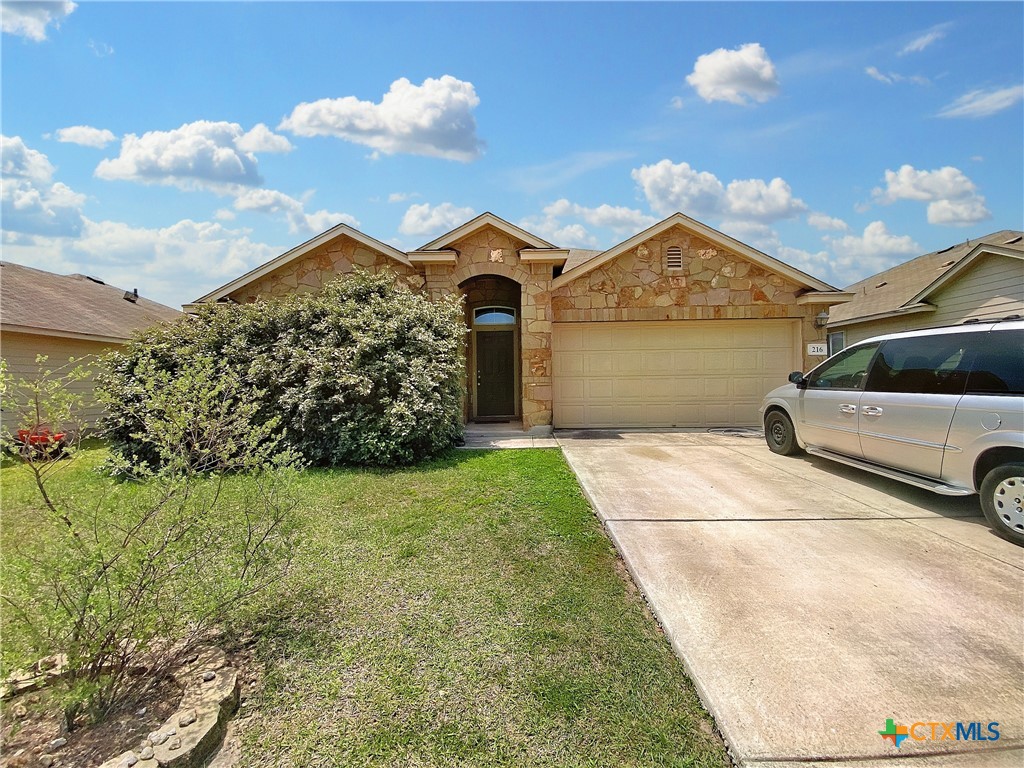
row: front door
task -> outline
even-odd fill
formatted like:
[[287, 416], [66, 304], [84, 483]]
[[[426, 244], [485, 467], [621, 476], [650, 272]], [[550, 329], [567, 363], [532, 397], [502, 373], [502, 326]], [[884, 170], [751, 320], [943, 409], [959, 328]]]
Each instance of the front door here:
[[477, 403], [476, 414], [477, 418], [500, 417], [513, 417], [515, 413], [515, 330], [482, 330], [475, 333], [476, 349], [476, 389]]

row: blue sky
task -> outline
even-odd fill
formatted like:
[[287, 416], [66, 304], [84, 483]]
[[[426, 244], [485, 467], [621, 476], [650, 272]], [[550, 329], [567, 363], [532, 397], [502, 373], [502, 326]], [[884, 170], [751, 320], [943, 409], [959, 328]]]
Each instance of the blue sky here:
[[87, 273], [172, 305], [190, 301], [341, 221], [403, 250], [418, 247], [476, 214], [490, 211], [562, 247], [607, 248], [679, 210], [839, 287], [914, 256], [1004, 228], [1022, 229], [1024, 152], [1024, 3], [276, 3], [4, 2], [2, 19], [3, 259], [54, 271]]

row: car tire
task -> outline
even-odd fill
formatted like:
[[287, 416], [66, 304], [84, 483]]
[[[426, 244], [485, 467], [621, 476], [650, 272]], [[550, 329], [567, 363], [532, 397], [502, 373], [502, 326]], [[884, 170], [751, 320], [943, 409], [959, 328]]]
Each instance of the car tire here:
[[1024, 546], [1024, 463], [1009, 463], [995, 467], [985, 476], [980, 491], [982, 509], [987, 520], [998, 535], [1014, 543]]
[[796, 440], [795, 430], [792, 421], [785, 413], [776, 410], [769, 413], [765, 418], [764, 423], [766, 442], [771, 452], [782, 455], [793, 455], [802, 452]]

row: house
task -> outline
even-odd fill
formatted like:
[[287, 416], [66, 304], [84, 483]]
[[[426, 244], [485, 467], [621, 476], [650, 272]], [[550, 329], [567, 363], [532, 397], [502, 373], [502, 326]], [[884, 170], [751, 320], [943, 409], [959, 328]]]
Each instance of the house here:
[[[90, 358], [123, 344], [138, 330], [160, 321], [172, 321], [181, 315], [179, 311], [106, 284], [99, 279], [78, 274], [60, 275], [8, 262], [0, 262], [0, 355], [7, 363], [9, 372], [16, 379], [30, 379], [38, 375], [37, 355], [47, 355], [47, 367], [56, 370], [67, 365], [69, 358]], [[87, 405], [83, 414], [87, 423], [94, 422], [100, 411], [92, 399], [93, 383], [89, 380], [77, 383], [77, 392], [84, 396]]]
[[[413, 288], [431, 297], [464, 295], [468, 336], [466, 421], [521, 420], [525, 430], [598, 427], [713, 427], [757, 424], [760, 399], [796, 369], [807, 369], [823, 357], [824, 331], [816, 317], [847, 294], [679, 212], [606, 251], [563, 249], [488, 212], [420, 247], [406, 253], [341, 224], [202, 297], [196, 303], [244, 303], [301, 291], [317, 291], [326, 281], [357, 266], [374, 271], [388, 267]], [[814, 341], [823, 349], [807, 348]]]
[[845, 290], [854, 295], [851, 300], [830, 310], [828, 323], [829, 351], [833, 353], [852, 343], [881, 334], [961, 323], [973, 319], [998, 319], [1013, 315], [1024, 316], [1024, 233], [1013, 230], [1003, 230], [983, 237], [921, 256], [853, 284]]

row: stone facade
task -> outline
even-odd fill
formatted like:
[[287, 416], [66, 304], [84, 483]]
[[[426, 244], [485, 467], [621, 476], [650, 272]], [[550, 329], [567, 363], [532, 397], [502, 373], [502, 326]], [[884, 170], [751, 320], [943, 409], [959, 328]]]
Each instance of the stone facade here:
[[[801, 305], [796, 302], [801, 288], [786, 278], [683, 229], [675, 226], [608, 262], [553, 289], [551, 293], [551, 311], [554, 322], [746, 319], [790, 318], [802, 320], [801, 336], [804, 341], [825, 340], [824, 330], [814, 328], [814, 317], [825, 305]], [[665, 251], [674, 246], [682, 250], [682, 269], [666, 268]], [[805, 370], [822, 359], [804, 357]]]
[[[572, 272], [556, 278], [553, 270], [564, 251], [549, 255], [502, 227], [494, 217], [479, 227], [444, 243], [439, 251], [414, 252], [408, 265], [343, 234], [227, 295], [236, 301], [246, 302], [298, 292], [319, 291], [326, 282], [358, 266], [375, 272], [388, 267], [412, 288], [436, 299], [446, 295], [465, 295], [467, 327], [472, 327], [473, 308], [492, 305], [507, 306], [517, 309], [519, 362], [517, 407], [525, 430], [549, 426], [552, 421], [552, 323], [608, 321], [794, 319], [801, 321], [800, 342], [825, 340], [824, 330], [815, 327], [814, 318], [828, 303], [802, 304], [797, 299], [805, 287], [678, 224], [668, 226], [639, 245], [590, 270], [574, 276]], [[668, 268], [665, 253], [674, 246], [682, 250], [681, 268]], [[467, 393], [473, 394], [472, 352], [467, 357]], [[804, 356], [805, 371], [821, 360]], [[472, 403], [467, 399], [466, 417], [472, 417]]]
[[318, 292], [327, 283], [341, 275], [351, 272], [355, 265], [376, 273], [387, 266], [415, 289], [420, 289], [424, 283], [424, 279], [415, 268], [407, 266], [352, 239], [342, 235], [278, 269], [240, 288], [229, 296], [238, 303], [249, 303], [261, 298], [273, 298], [297, 293]]
[[430, 264], [425, 265], [426, 288], [431, 296], [461, 293], [464, 284], [470, 292], [468, 301], [475, 301], [479, 283], [472, 278], [495, 275], [514, 281], [519, 287], [520, 407], [524, 430], [550, 425], [552, 415], [550, 286], [552, 279], [552, 264], [524, 263], [518, 252], [530, 245], [495, 227], [487, 225], [446, 246], [458, 254], [455, 266]]

